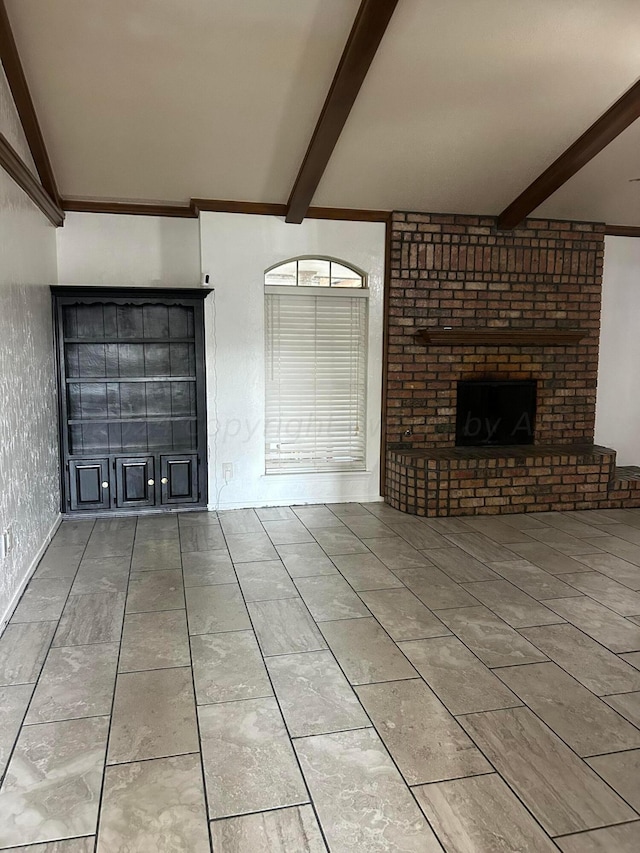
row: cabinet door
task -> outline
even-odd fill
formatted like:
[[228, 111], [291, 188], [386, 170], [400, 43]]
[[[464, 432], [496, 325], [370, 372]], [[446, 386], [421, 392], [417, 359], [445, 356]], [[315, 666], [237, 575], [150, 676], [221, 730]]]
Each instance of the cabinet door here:
[[196, 455], [190, 454], [186, 455], [161, 455], [161, 504], [176, 504], [195, 503], [199, 500], [198, 485], [198, 468]]
[[111, 494], [109, 476], [109, 459], [87, 459], [85, 460], [69, 460], [69, 466], [70, 506], [71, 510], [93, 510], [108, 509], [110, 505], [110, 498]]
[[154, 456], [143, 456], [141, 457], [124, 457], [116, 458], [116, 503], [118, 507], [142, 507], [153, 506], [156, 500]]

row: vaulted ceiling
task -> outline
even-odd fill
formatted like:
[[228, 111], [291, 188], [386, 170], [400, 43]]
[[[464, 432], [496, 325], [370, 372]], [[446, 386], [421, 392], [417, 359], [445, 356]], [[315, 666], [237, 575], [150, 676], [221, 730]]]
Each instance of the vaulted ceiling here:
[[[360, 4], [355, 0], [4, 0], [61, 195], [84, 198], [184, 202], [193, 197], [286, 203]], [[400, 0], [314, 197], [314, 205], [358, 208], [403, 209], [497, 214], [636, 81], [640, 70], [640, 4], [635, 0]], [[640, 163], [640, 123], [634, 123], [537, 209], [542, 215], [640, 226]]]

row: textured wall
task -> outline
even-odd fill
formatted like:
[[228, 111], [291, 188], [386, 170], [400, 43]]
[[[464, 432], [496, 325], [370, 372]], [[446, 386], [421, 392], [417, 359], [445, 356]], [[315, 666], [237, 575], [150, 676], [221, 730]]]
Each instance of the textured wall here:
[[[55, 230], [16, 184], [0, 168], [0, 533], [11, 525], [14, 536], [14, 549], [0, 564], [0, 630], [6, 613], [23, 583], [27, 572], [58, 515], [59, 501], [55, 389], [49, 285], [56, 282]], [[24, 148], [24, 141], [18, 140], [19, 130], [4, 77], [0, 74], [0, 128], [9, 138], [14, 137], [16, 148]]]
[[3, 68], [0, 63], [0, 130], [25, 163], [35, 172], [35, 165], [17, 113]]

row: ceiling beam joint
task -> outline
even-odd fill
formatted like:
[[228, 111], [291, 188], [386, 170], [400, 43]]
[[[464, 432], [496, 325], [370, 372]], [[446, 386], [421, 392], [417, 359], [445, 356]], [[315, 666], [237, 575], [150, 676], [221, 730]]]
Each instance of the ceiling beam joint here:
[[21, 188], [56, 227], [62, 226], [64, 222], [64, 213], [60, 206], [56, 204], [42, 186], [39, 181], [8, 141], [4, 135], [0, 132], [0, 165]]
[[0, 0], [0, 57], [17, 111], [43, 188], [49, 195], [57, 208], [61, 210], [61, 201], [54, 175], [25, 75], [11, 27], [4, 0]]
[[626, 129], [640, 116], [640, 80], [628, 90], [507, 207], [502, 212], [498, 218], [498, 227], [505, 229], [513, 229], [572, 177]]

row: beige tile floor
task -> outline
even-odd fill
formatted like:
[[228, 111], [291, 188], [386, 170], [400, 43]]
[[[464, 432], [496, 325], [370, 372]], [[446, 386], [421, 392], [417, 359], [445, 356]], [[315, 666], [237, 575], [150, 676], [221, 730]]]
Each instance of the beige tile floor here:
[[416, 853], [546, 853], [625, 853], [640, 850], [640, 510], [429, 520], [410, 518], [382, 504], [345, 504], [63, 522], [0, 641], [0, 849], [36, 853]]

